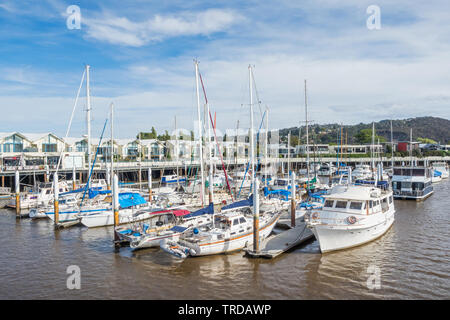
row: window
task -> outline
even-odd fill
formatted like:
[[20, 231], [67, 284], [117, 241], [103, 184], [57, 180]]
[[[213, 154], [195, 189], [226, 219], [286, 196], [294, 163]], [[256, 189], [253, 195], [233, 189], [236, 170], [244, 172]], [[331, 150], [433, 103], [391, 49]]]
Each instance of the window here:
[[353, 200], [350, 204], [350, 209], [357, 210], [361, 210], [362, 206], [362, 202], [353, 202]]
[[373, 202], [371, 199], [369, 202], [369, 208], [372, 208], [373, 206]]
[[335, 208], [346, 208], [347, 206], [347, 201], [337, 201], [336, 204]]
[[57, 152], [57, 144], [53, 143], [43, 143], [42, 146], [42, 151], [45, 152]]
[[239, 224], [239, 220], [237, 217], [235, 220], [234, 218], [233, 225], [235, 225]]
[[390, 205], [393, 201], [393, 196], [390, 196], [389, 199], [389, 200]]
[[241, 217], [240, 219], [240, 223], [245, 223], [246, 222], [245, 218]]
[[326, 200], [324, 206], [325, 207], [332, 208], [333, 206], [334, 201], [332, 200]]

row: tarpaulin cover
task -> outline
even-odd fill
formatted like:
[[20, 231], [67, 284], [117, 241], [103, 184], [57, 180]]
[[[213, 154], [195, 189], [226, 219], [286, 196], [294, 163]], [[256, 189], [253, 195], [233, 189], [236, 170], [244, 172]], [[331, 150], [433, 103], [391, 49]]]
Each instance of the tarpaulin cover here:
[[126, 208], [146, 203], [146, 200], [138, 193], [133, 193], [129, 192], [127, 193], [119, 193], [118, 197], [119, 199], [119, 204], [121, 208]]
[[237, 208], [242, 207], [253, 206], [253, 194], [247, 199], [241, 200], [230, 204], [222, 207], [221, 209], [222, 211]]

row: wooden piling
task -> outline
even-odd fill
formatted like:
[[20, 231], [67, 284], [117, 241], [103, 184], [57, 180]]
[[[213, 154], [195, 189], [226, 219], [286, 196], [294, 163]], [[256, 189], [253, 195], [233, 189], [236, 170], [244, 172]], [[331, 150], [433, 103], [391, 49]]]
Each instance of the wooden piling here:
[[58, 176], [56, 172], [54, 175], [53, 183], [54, 191], [54, 219], [55, 227], [57, 227], [59, 223], [59, 191]]
[[114, 223], [114, 245], [116, 249], [120, 249], [120, 240], [116, 231], [116, 229], [119, 225], [119, 209], [118, 190], [119, 190], [118, 185], [118, 179], [117, 175], [114, 175], [113, 182], [113, 199], [112, 203], [113, 203]]
[[296, 214], [296, 203], [295, 199], [296, 195], [296, 187], [295, 180], [296, 176], [294, 172], [292, 173], [291, 192], [291, 228], [294, 228], [295, 226]]
[[20, 209], [21, 211], [20, 204], [20, 179], [19, 172], [20, 171], [16, 170], [15, 175], [15, 187], [16, 205], [16, 217], [19, 218], [20, 218]]
[[151, 205], [152, 201], [152, 169], [150, 168], [148, 168], [148, 181], [149, 197], [148, 201]]
[[259, 180], [254, 178], [253, 204], [254, 216], [254, 232], [253, 247], [253, 251], [255, 252], [259, 252]]

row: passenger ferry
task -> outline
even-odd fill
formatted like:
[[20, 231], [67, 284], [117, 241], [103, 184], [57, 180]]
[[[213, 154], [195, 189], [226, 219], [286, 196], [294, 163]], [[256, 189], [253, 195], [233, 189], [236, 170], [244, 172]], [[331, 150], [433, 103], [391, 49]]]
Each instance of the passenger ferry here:
[[424, 200], [433, 193], [432, 178], [433, 173], [431, 168], [424, 167], [393, 167], [392, 186], [394, 197], [396, 199], [414, 199], [418, 201]]

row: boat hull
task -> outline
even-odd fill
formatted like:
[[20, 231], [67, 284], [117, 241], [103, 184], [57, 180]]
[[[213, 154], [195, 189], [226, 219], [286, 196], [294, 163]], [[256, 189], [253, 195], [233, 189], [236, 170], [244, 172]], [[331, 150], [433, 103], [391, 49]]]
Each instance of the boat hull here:
[[[220, 254], [224, 253], [228, 253], [241, 250], [252, 245], [253, 245], [253, 232], [251, 232], [246, 234], [232, 238], [198, 245], [194, 247], [190, 246], [189, 254], [192, 256], [200, 256]], [[280, 216], [278, 215], [275, 217], [259, 230], [260, 242], [261, 242], [269, 236], [276, 224]], [[185, 243], [184, 241], [178, 241], [180, 247], [183, 247]]]
[[315, 225], [312, 227], [312, 231], [319, 243], [321, 252], [324, 253], [333, 251], [346, 249], [362, 245], [378, 238], [384, 234], [392, 225], [394, 221], [394, 211], [386, 213], [386, 218], [379, 221], [379, 222], [366, 227], [361, 226], [335, 227], [328, 225]]

